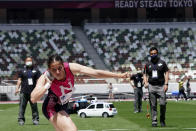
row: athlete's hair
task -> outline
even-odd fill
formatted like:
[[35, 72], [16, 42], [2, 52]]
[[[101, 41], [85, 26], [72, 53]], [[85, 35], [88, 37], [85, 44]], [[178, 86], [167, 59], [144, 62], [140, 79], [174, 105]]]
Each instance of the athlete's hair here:
[[155, 47], [151, 47], [149, 51], [149, 53], [154, 50], [156, 50], [158, 54], [158, 49]]
[[55, 54], [55, 55], [50, 56], [47, 63], [49, 68], [50, 66], [53, 62], [57, 61], [63, 64], [63, 60], [62, 59], [59, 55]]

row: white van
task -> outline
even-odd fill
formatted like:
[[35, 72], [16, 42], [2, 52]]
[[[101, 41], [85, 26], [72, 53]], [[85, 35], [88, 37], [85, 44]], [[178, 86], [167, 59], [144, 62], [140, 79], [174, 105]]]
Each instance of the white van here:
[[111, 116], [113, 116], [117, 114], [117, 110], [116, 109], [112, 103], [100, 102], [96, 102], [91, 104], [86, 108], [84, 109], [80, 109], [78, 112], [78, 116], [80, 116], [82, 118], [94, 116], [101, 116], [105, 118]]

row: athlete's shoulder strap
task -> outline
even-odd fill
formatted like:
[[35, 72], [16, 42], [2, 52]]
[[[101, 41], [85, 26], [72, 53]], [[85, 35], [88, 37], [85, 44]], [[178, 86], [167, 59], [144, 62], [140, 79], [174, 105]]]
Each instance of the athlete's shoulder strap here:
[[65, 62], [63, 63], [64, 65], [64, 67], [67, 73], [68, 70], [66, 69], [69, 69], [69, 63]]
[[70, 69], [69, 63], [65, 62], [64, 61], [64, 66], [65, 70], [67, 73], [71, 73], [72, 74], [71, 70]]

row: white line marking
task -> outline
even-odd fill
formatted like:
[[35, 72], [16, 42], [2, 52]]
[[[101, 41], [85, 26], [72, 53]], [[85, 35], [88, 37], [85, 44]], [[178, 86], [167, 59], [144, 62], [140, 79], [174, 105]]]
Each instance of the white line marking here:
[[175, 130], [179, 128], [174, 128], [176, 127], [172, 128], [161, 127], [159, 128], [152, 128], [152, 130]]
[[80, 131], [96, 131], [94, 130], [77, 130]]
[[[174, 130], [179, 129], [181, 128], [174, 128], [176, 127], [171, 128], [173, 127], [169, 128], [163, 127], [164, 128], [159, 127], [161, 128], [152, 128], [152, 130]], [[101, 130], [104, 131], [127, 131], [131, 129], [103, 129], [105, 130]], [[180, 129], [191, 130], [196, 130], [196, 128], [182, 128]], [[97, 131], [95, 130], [77, 130], [80, 131]], [[0, 110], [0, 111], [4, 111], [2, 110]]]
[[174, 130], [179, 129], [192, 130], [196, 130], [196, 128], [174, 128], [176, 127], [171, 128], [161, 127], [163, 128], [159, 127], [161, 128], [152, 128], [152, 130]]
[[105, 129], [103, 130], [101, 131], [121, 131], [130, 130], [128, 129]]

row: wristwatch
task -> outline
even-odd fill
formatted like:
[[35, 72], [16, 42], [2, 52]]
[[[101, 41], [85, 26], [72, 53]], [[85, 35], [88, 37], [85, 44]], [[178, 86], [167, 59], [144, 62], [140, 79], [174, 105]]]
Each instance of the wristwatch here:
[[163, 84], [166, 85], [168, 86], [168, 82], [167, 84]]

